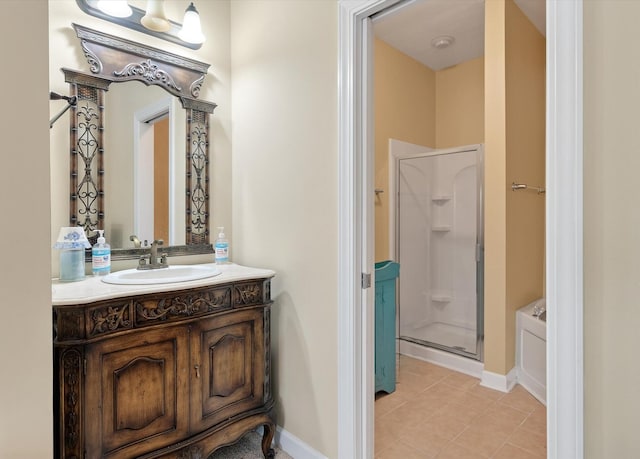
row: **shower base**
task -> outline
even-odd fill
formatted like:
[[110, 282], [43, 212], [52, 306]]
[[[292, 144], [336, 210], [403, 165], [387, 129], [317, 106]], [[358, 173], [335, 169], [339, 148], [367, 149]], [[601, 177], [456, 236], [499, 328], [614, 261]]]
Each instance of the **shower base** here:
[[398, 345], [397, 349], [399, 354], [404, 355], [431, 363], [440, 366], [481, 379], [484, 366], [482, 362], [474, 359], [455, 354], [454, 353], [414, 342], [400, 339], [397, 343]]
[[400, 339], [403, 340], [435, 347], [469, 357], [475, 358], [478, 346], [476, 330], [444, 323], [440, 322], [435, 322], [428, 325], [407, 330], [401, 334]]

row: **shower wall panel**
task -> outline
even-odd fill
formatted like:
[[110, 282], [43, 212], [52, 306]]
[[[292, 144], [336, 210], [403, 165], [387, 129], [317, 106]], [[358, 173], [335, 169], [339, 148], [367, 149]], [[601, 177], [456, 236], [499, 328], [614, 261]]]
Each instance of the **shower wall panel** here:
[[477, 355], [478, 318], [477, 309], [477, 264], [478, 232], [480, 214], [479, 151], [475, 149], [423, 155], [399, 160], [398, 195], [398, 259], [401, 265], [399, 285], [399, 330], [401, 338], [442, 347], [471, 356]]

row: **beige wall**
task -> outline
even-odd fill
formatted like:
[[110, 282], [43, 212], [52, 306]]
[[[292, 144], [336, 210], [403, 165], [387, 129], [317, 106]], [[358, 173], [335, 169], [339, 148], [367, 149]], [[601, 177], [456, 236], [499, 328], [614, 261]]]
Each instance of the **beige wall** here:
[[279, 425], [329, 458], [337, 458], [337, 354], [337, 267], [338, 263], [337, 130], [337, 2], [329, 1], [234, 0], [231, 4], [233, 99], [233, 258], [240, 263], [271, 268], [278, 273], [272, 283], [272, 325], [273, 371]]
[[436, 136], [435, 148], [446, 148], [483, 143], [484, 139], [484, 57], [480, 57], [436, 72], [436, 114], [435, 118]]
[[[63, 94], [69, 94], [69, 89], [60, 68], [65, 67], [88, 72], [88, 66], [71, 25], [75, 23], [201, 61], [211, 64], [200, 94], [200, 99], [216, 102], [218, 106], [210, 119], [211, 154], [210, 171], [212, 180], [210, 202], [212, 219], [210, 227], [225, 226], [231, 235], [231, 117], [231, 105], [229, 7], [229, 1], [202, 2], [196, 6], [202, 18], [203, 31], [207, 39], [200, 50], [193, 50], [90, 16], [79, 9], [75, 0], [57, 0], [49, 2], [49, 74], [51, 90]], [[56, 237], [59, 227], [68, 225], [69, 115], [58, 120], [51, 131], [51, 238]], [[121, 198], [110, 184], [121, 190], [123, 182], [132, 183], [131, 169], [126, 167], [119, 168], [118, 180], [125, 176], [124, 182], [116, 181], [113, 170], [106, 170], [105, 181], [106, 221], [132, 215], [132, 203], [131, 192]], [[176, 0], [166, 0], [165, 5], [167, 16], [180, 22], [184, 14], [185, 2]], [[123, 147], [106, 131], [105, 147], [112, 150], [105, 150], [105, 155], [123, 150], [130, 151], [130, 146]], [[60, 101], [53, 101], [49, 104], [52, 117], [64, 106]], [[58, 253], [54, 250], [52, 256], [52, 270], [55, 277], [58, 273]], [[130, 85], [139, 93], [149, 89], [137, 81], [122, 86]], [[129, 2], [144, 9], [146, 3], [140, 0]], [[127, 235], [115, 235], [125, 243], [129, 243]], [[121, 203], [113, 209], [108, 207], [115, 201]], [[111, 117], [107, 98], [106, 107], [107, 117]], [[178, 145], [184, 150], [184, 141]]]
[[0, 249], [3, 265], [0, 291], [2, 319], [0, 323], [0, 361], [2, 365], [2, 379], [0, 395], [0, 458], [53, 458], [51, 310], [49, 214], [49, 166], [48, 91], [47, 2], [32, 0], [7, 0], [2, 2], [2, 13], [5, 18], [1, 34], [0, 47], [4, 65], [0, 78], [0, 85], [3, 89], [3, 108], [0, 112], [0, 137], [2, 141], [2, 165], [0, 169], [0, 213], [4, 222], [0, 230]]
[[479, 58], [439, 71], [435, 71], [376, 38], [374, 52], [375, 162], [375, 187], [386, 191], [376, 196], [375, 205], [375, 261], [389, 260], [389, 196], [393, 191], [389, 189], [389, 147], [389, 139], [395, 139], [432, 148], [443, 148], [482, 143], [484, 134], [484, 91], [483, 58]]
[[485, 247], [484, 344], [484, 370], [504, 375], [510, 370], [505, 361], [505, 346], [508, 339], [505, 309], [507, 288], [506, 281], [506, 193], [507, 187], [506, 164], [506, 88], [505, 13], [505, 3], [501, 1], [490, 1], [485, 3], [485, 202], [484, 206], [485, 224], [484, 243]]
[[640, 1], [587, 1], [584, 5], [584, 385], [585, 459], [640, 457], [640, 444], [637, 431], [640, 410], [638, 350], [640, 323], [640, 251], [638, 241], [638, 229], [640, 225], [640, 208], [637, 203], [640, 163], [640, 135], [638, 111], [640, 104], [640, 47], [640, 31], [636, 25], [640, 14]]
[[425, 146], [434, 147], [436, 143], [436, 116], [435, 72], [422, 64], [397, 50], [381, 40], [375, 39], [374, 55], [375, 163], [375, 187], [386, 191], [377, 195], [375, 202], [375, 261], [387, 260], [389, 256], [389, 195], [393, 191], [389, 189], [388, 144], [390, 138]]
[[[546, 40], [512, 0], [508, 0], [506, 4], [506, 148], [507, 155], [506, 174], [508, 187], [514, 181], [545, 187], [545, 76]], [[545, 196], [529, 190], [514, 192], [507, 187], [506, 196], [507, 251], [506, 268], [506, 323], [505, 370], [510, 370], [515, 364], [515, 310], [545, 295], [543, 289], [545, 238]]]
[[506, 375], [515, 366], [515, 310], [542, 295], [544, 260], [544, 197], [528, 191], [512, 192], [510, 186], [514, 180], [544, 187], [544, 134], [545, 112], [544, 102], [545, 50], [544, 39], [513, 2], [489, 1], [485, 6], [485, 246], [485, 371]]
[[[287, 112], [297, 110], [302, 102], [287, 102], [286, 109], [278, 96], [290, 93], [279, 84], [273, 97], [267, 101], [268, 79], [289, 78], [291, 48], [287, 48], [253, 91], [247, 91], [253, 84], [247, 53], [239, 53], [235, 69], [241, 89], [278, 108], [279, 122], [272, 118], [269, 108], [261, 106], [253, 121], [247, 113], [240, 117], [237, 135], [262, 134], [270, 146], [257, 148], [253, 156], [249, 150], [254, 144], [244, 145], [241, 166], [247, 167], [254, 160], [268, 172], [253, 170], [245, 187], [252, 190], [248, 199], [239, 199], [238, 211], [256, 227], [233, 231], [245, 244], [238, 255], [280, 269], [274, 284], [279, 298], [274, 310], [279, 331], [278, 382], [281, 390], [295, 384], [287, 396], [283, 424], [330, 457], [336, 457], [335, 370], [335, 299], [317, 298], [315, 275], [328, 284], [327, 292], [335, 290], [335, 280], [327, 272], [335, 273], [334, 257], [336, 217], [335, 102], [324, 102], [300, 112], [313, 117], [314, 130]], [[640, 380], [640, 368], [635, 364], [640, 312], [637, 307], [639, 271], [635, 229], [640, 225], [639, 209], [629, 202], [636, 193], [640, 140], [636, 114], [640, 99], [637, 81], [639, 70], [636, 18], [640, 16], [640, 2], [610, 0], [585, 2], [584, 47], [585, 261], [585, 458], [634, 457], [639, 453], [635, 429], [640, 402], [637, 391]], [[15, 458], [52, 457], [51, 368], [49, 257], [50, 242], [37, 225], [2, 225], [2, 255], [13, 264], [0, 281], [3, 317], [0, 334], [4, 378], [0, 414], [0, 456]], [[49, 226], [49, 202], [33, 192], [20, 202], [13, 198], [24, 183], [13, 171], [29, 169], [31, 187], [46, 195], [48, 188], [48, 103], [41, 96], [47, 92], [47, 2], [36, 0], [4, 0], [3, 13], [9, 17], [2, 32], [2, 52], [5, 59], [31, 71], [21, 73], [20, 83], [30, 91], [6, 91], [0, 125], [5, 153], [0, 182], [2, 213], [19, 222], [30, 221], [35, 214], [44, 228]], [[235, 18], [237, 29], [254, 35], [253, 25], [272, 33], [271, 18], [284, 31], [268, 42], [294, 46], [285, 36], [303, 37], [305, 43], [317, 41], [294, 25], [307, 17], [305, 11], [296, 10], [299, 15], [293, 23], [279, 23], [277, 12], [253, 17], [242, 2], [237, 2]], [[297, 234], [291, 225], [273, 222], [290, 219], [281, 208], [272, 206], [276, 198], [292, 206], [300, 221], [309, 218], [296, 198], [285, 193], [283, 184], [270, 191], [272, 174], [304, 193], [309, 208], [323, 209], [301, 228], [309, 234]], [[318, 27], [326, 28], [326, 43], [311, 47], [335, 73], [336, 14], [332, 5], [316, 5]], [[320, 87], [323, 96], [335, 98], [335, 77], [323, 77], [324, 65], [307, 74], [314, 91]], [[296, 163], [279, 172], [280, 160], [296, 160], [295, 148], [308, 147], [314, 154], [311, 165]], [[286, 157], [279, 156], [284, 140], [276, 137], [281, 131], [259, 127], [268, 118], [270, 127], [287, 128], [288, 137], [295, 136], [295, 143], [286, 148]], [[496, 121], [505, 120], [504, 99], [494, 105]], [[300, 255], [288, 248], [281, 255], [284, 236], [291, 236]], [[15, 88], [15, 74], [4, 72], [2, 87]], [[283, 384], [296, 367], [302, 375], [299, 382]], [[28, 22], [30, 39], [15, 47], [16, 37], [21, 37]], [[302, 259], [310, 240], [321, 242], [310, 246], [309, 259]], [[254, 200], [259, 201], [244, 212], [240, 206]], [[498, 168], [496, 174], [505, 186], [507, 177]], [[304, 142], [305, 137], [321, 141], [319, 146]], [[316, 157], [324, 152], [331, 159], [325, 162]], [[263, 199], [257, 184], [269, 191]], [[276, 58], [277, 49], [271, 49], [269, 59]], [[323, 186], [322, 192], [313, 190], [311, 185]], [[16, 154], [24, 151], [27, 138], [29, 154]], [[309, 181], [310, 187], [299, 185], [302, 179]], [[246, 31], [241, 21], [251, 19]], [[302, 178], [292, 169], [304, 169]], [[247, 99], [239, 106], [252, 108]], [[504, 28], [491, 22], [491, 30]], [[292, 343], [303, 347], [286, 349]], [[26, 238], [30, 244], [15, 243]], [[38, 152], [46, 153], [34, 162]], [[318, 174], [307, 172], [316, 166]], [[255, 62], [260, 69], [268, 64]], [[259, 62], [260, 50], [254, 51]]]

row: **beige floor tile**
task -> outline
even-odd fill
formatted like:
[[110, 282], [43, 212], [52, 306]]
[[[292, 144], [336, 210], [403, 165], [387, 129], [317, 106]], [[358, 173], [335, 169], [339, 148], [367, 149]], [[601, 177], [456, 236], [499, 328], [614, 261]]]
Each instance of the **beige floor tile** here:
[[405, 372], [400, 372], [397, 377], [396, 390], [397, 391], [405, 396], [414, 396], [423, 391], [437, 382], [418, 374]]
[[421, 393], [420, 396], [421, 399], [436, 398], [445, 399], [449, 401], [454, 401], [464, 396], [465, 395], [465, 391], [445, 383], [442, 381], [431, 386]]
[[479, 384], [479, 380], [471, 376], [461, 373], [454, 372], [443, 379], [443, 382], [452, 386], [462, 389], [467, 390]]
[[489, 409], [473, 420], [473, 424], [488, 425], [495, 429], [510, 435], [512, 433], [524, 422], [527, 417], [527, 414], [508, 406], [497, 403], [488, 408]]
[[546, 435], [543, 435], [535, 433], [519, 428], [511, 436], [508, 440], [509, 444], [516, 446], [527, 451], [532, 454], [542, 457], [546, 457], [547, 452], [546, 443]]
[[467, 391], [463, 396], [456, 400], [456, 402], [466, 406], [471, 410], [479, 412], [483, 412], [487, 410], [496, 403], [495, 401], [490, 399], [477, 396]]
[[400, 393], [396, 391], [390, 394], [387, 394], [382, 392], [376, 395], [376, 400], [374, 406], [374, 411], [376, 418], [383, 415], [387, 414], [390, 412], [408, 402], [406, 401], [412, 399], [412, 396], [408, 399]]
[[463, 447], [459, 445], [454, 442], [451, 442], [444, 447], [436, 457], [438, 459], [482, 459], [486, 457], [486, 456], [472, 450]]
[[435, 412], [434, 415], [436, 418], [443, 415], [448, 415], [454, 417], [459, 420], [467, 424], [471, 424], [473, 421], [475, 419], [483, 413], [480, 411], [476, 411], [467, 406], [455, 400], [447, 404], [440, 409]]
[[375, 452], [375, 459], [429, 459], [434, 456], [425, 456], [423, 452], [419, 451], [400, 441], [395, 441], [380, 450]]
[[481, 425], [471, 425], [454, 440], [455, 443], [470, 450], [474, 451], [487, 457], [491, 457], [506, 441], [510, 436], [502, 432], [496, 431]]
[[423, 392], [422, 394], [418, 394], [414, 400], [410, 402], [414, 408], [414, 409], [419, 410], [429, 417], [433, 416], [437, 412], [450, 403], [448, 398], [444, 397], [437, 397], [429, 395], [425, 396]]
[[520, 386], [516, 386], [509, 395], [480, 386], [478, 380], [467, 375], [405, 356], [398, 356], [398, 382], [395, 393], [390, 394], [378, 393], [375, 404], [375, 459], [428, 459], [434, 457], [441, 459], [476, 459], [480, 458], [505, 459], [541, 459], [546, 457], [546, 408]]
[[393, 429], [396, 427], [403, 429], [416, 425], [421, 425], [433, 414], [425, 410], [416, 409], [415, 405], [411, 403], [407, 403], [403, 405], [385, 415], [378, 418], [376, 422], [380, 421], [384, 425], [388, 423], [391, 423], [395, 425]]
[[455, 372], [454, 371], [431, 363], [400, 355], [398, 360], [399, 364], [399, 371], [405, 371], [417, 374], [426, 374], [435, 376], [439, 378], [443, 378]]
[[459, 418], [443, 410], [441, 414], [429, 418], [424, 425], [429, 431], [439, 436], [448, 440], [452, 440], [465, 430], [468, 424]]
[[407, 428], [400, 438], [402, 442], [420, 451], [426, 457], [435, 457], [438, 452], [449, 442], [449, 438], [441, 436], [431, 430], [431, 426], [426, 424], [416, 425]]
[[376, 423], [376, 427], [374, 437], [374, 452], [376, 453], [383, 450], [386, 447], [399, 439], [394, 436], [391, 432], [383, 429], [378, 429], [378, 423]]
[[506, 394], [500, 391], [494, 390], [483, 386], [479, 385], [474, 386], [468, 390], [469, 393], [480, 397], [485, 398], [492, 400], [497, 401], [504, 397]]
[[[389, 434], [393, 440], [398, 440], [404, 431], [409, 422], [404, 420], [401, 416], [392, 416], [393, 412], [388, 415], [383, 416], [375, 420], [375, 425], [374, 427], [375, 435]], [[416, 418], [414, 414], [413, 418]]]
[[546, 408], [542, 406], [529, 415], [524, 422], [521, 427], [526, 430], [535, 433], [546, 436]]
[[519, 410], [530, 413], [537, 409], [543, 405], [520, 385], [516, 385], [512, 391], [500, 399], [499, 403], [505, 404]]
[[491, 459], [541, 459], [547, 456], [537, 456], [510, 444], [505, 444]]

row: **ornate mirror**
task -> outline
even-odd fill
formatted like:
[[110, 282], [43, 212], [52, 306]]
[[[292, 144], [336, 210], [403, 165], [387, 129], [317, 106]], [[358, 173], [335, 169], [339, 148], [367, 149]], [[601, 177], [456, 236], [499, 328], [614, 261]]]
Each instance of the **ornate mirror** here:
[[[130, 247], [112, 250], [112, 259], [138, 258], [140, 253], [132, 226], [120, 227], [114, 223], [108, 224], [107, 208], [117, 214], [120, 191], [117, 180], [111, 180], [111, 186], [105, 190], [105, 175], [138, 174], [146, 169], [156, 172], [160, 168], [151, 161], [146, 167], [143, 162], [132, 166], [106, 168], [106, 159], [121, 155], [128, 157], [135, 153], [129, 147], [109, 149], [109, 132], [104, 123], [109, 107], [105, 102], [105, 95], [115, 83], [134, 81], [139, 92], [158, 87], [170, 94], [166, 103], [148, 112], [147, 124], [168, 115], [176, 116], [181, 110], [170, 109], [173, 101], [178, 101], [184, 112], [183, 148], [178, 148], [174, 160], [183, 164], [176, 168], [184, 178], [175, 188], [181, 189], [182, 199], [168, 199], [174, 203], [170, 207], [183, 215], [184, 226], [171, 235], [172, 244], [164, 251], [170, 256], [190, 254], [213, 253], [210, 241], [209, 188], [209, 115], [214, 111], [216, 104], [197, 99], [209, 65], [137, 43], [73, 24], [84, 54], [90, 66], [90, 73], [62, 68], [65, 80], [70, 86], [70, 96], [74, 102], [71, 107], [70, 144], [70, 195], [69, 218], [70, 226], [82, 226], [91, 242], [96, 239], [98, 229], [106, 229], [107, 236], [127, 243], [115, 247]], [[137, 184], [134, 191], [124, 191], [140, 198], [150, 193], [153, 187]], [[109, 112], [109, 117], [129, 123], [130, 114], [119, 111]], [[136, 212], [135, 228], [142, 228], [147, 218], [153, 218], [153, 210], [150, 217], [145, 217], [145, 212]], [[156, 204], [139, 199], [139, 210]], [[151, 236], [140, 235], [140, 239], [158, 238], [151, 225]], [[136, 149], [144, 150], [136, 139]], [[110, 206], [105, 205], [109, 199], [113, 199]]]

